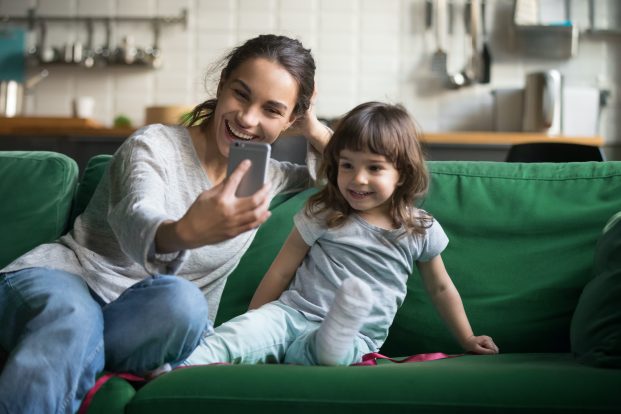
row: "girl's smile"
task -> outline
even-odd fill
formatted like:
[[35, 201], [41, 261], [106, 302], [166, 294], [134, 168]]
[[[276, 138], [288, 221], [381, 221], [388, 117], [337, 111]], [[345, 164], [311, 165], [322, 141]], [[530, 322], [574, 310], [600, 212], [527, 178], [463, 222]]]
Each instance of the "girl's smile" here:
[[372, 192], [363, 192], [351, 190], [348, 190], [352, 198], [359, 200], [361, 200], [368, 196], [372, 194]]

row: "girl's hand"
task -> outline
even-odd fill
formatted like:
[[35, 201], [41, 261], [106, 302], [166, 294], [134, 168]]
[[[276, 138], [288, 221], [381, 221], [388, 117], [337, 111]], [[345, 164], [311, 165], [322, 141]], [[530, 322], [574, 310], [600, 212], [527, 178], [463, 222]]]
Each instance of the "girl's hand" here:
[[269, 218], [269, 194], [270, 184], [266, 183], [258, 192], [251, 196], [239, 198], [234, 195], [242, 178], [250, 167], [250, 162], [246, 160], [239, 165], [233, 173], [220, 184], [201, 193], [180, 220], [175, 222], [165, 222], [158, 229], [156, 236], [156, 244], [158, 253], [165, 253], [195, 248], [224, 241], [257, 227]]
[[462, 345], [466, 351], [476, 354], [499, 354], [499, 349], [490, 336], [481, 335], [483, 336], [475, 336], [473, 335], [464, 341], [464, 344]]

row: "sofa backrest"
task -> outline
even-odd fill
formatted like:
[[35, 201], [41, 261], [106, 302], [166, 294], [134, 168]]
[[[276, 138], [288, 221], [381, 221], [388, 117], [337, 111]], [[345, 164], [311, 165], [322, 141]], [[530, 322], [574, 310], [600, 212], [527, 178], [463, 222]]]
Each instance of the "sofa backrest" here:
[[[526, 164], [473, 162], [429, 162], [432, 179], [429, 193], [422, 204], [442, 225], [451, 240], [442, 258], [461, 296], [475, 333], [492, 335], [503, 352], [568, 352], [570, 321], [581, 291], [591, 276], [594, 248], [606, 221], [615, 213], [621, 210], [621, 162], [605, 162]], [[408, 284], [408, 295], [391, 329], [384, 351], [392, 355], [437, 351], [458, 352], [459, 348], [434, 311], [415, 271]]]
[[54, 240], [66, 231], [69, 221], [72, 201], [78, 176], [78, 168], [76, 162], [65, 155], [53, 152], [36, 151], [1, 151], [0, 159], [0, 269], [24, 253], [40, 244]]
[[75, 194], [74, 201], [72, 208], [70, 221], [71, 225], [77, 216], [82, 213], [88, 204], [98, 184], [106, 170], [113, 155], [103, 154], [101, 155], [96, 155], [89, 160], [84, 170]]

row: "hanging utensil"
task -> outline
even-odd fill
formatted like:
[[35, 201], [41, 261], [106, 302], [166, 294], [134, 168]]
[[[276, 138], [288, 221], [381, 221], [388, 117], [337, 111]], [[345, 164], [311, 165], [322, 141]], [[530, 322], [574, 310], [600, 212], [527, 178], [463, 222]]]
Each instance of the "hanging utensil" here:
[[486, 19], [486, 0], [482, 0], [481, 5], [481, 24], [483, 43], [481, 54], [481, 63], [482, 67], [479, 82], [485, 84], [489, 83], [491, 80], [491, 70], [492, 58], [490, 49], [488, 43], [488, 37]]
[[471, 57], [467, 69], [468, 75], [473, 82], [477, 82], [481, 79], [482, 67], [481, 53], [480, 32], [480, 5], [479, 0], [470, 0], [470, 23], [471, 45]]
[[432, 57], [431, 67], [433, 72], [442, 76], [447, 76], [447, 53], [446, 48], [447, 26], [447, 5], [446, 0], [435, 0], [434, 5], [434, 26], [436, 42], [436, 50]]
[[[451, 74], [447, 77], [446, 86], [451, 89], [458, 89], [472, 83], [474, 74], [472, 69], [473, 65], [472, 50], [470, 56], [467, 58], [463, 68], [459, 71]], [[466, 2], [464, 9], [464, 24], [466, 36], [470, 37], [470, 42], [471, 46], [477, 42], [473, 39], [472, 28], [472, 6], [471, 2]]]

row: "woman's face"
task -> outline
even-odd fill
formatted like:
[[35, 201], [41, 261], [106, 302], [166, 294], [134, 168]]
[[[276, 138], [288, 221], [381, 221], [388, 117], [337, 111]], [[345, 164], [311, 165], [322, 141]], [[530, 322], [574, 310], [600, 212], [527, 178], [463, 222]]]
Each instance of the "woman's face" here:
[[230, 143], [235, 140], [263, 142], [271, 144], [277, 139], [281, 132], [288, 128], [295, 120], [293, 112], [298, 96], [298, 86], [294, 78], [281, 65], [263, 58], [249, 59], [240, 65], [227, 79], [222, 79], [218, 87], [218, 103], [212, 120], [211, 131], [215, 136], [218, 147], [223, 157], [228, 157]]

